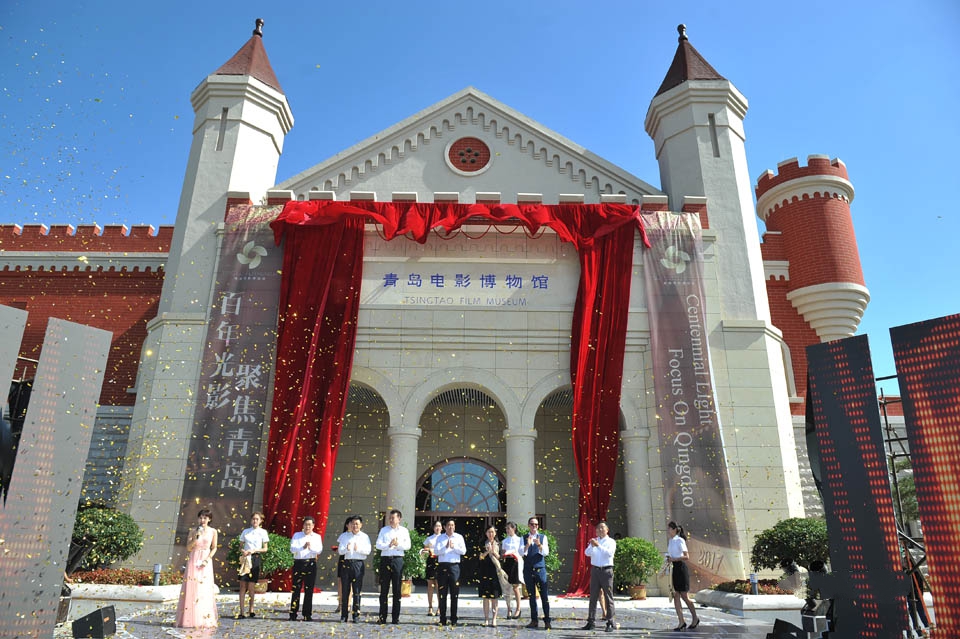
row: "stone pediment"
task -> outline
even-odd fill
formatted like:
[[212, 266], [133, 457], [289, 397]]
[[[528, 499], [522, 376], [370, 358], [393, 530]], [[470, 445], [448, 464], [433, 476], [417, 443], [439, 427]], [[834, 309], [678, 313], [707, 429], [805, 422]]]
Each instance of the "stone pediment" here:
[[542, 193], [544, 203], [557, 203], [560, 194], [583, 194], [587, 203], [599, 202], [601, 194], [625, 194], [628, 203], [640, 203], [643, 195], [662, 195], [661, 191], [573, 142], [475, 89], [471, 86], [307, 170], [279, 184], [274, 188], [293, 191], [297, 199], [309, 199], [311, 191], [333, 191], [338, 200], [348, 200], [352, 191], [374, 192], [378, 201], [389, 201], [395, 193], [416, 193], [419, 201], [434, 201], [434, 193], [459, 193], [460, 202], [475, 202], [477, 193], [500, 193], [501, 202], [516, 202], [518, 193]]

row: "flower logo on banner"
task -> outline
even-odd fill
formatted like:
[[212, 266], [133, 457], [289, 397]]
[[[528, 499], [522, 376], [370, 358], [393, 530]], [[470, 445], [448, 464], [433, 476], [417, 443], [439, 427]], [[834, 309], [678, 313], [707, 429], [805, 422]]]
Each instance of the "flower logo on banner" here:
[[256, 245], [254, 241], [249, 241], [243, 248], [241, 252], [237, 254], [237, 261], [244, 265], [249, 265], [249, 269], [253, 270], [259, 266], [262, 257], [267, 255], [267, 251], [263, 246]]
[[676, 274], [681, 274], [687, 269], [687, 263], [691, 261], [691, 256], [687, 253], [674, 245], [670, 245], [665, 251], [664, 256], [660, 261], [661, 265], [665, 268], [675, 271]]

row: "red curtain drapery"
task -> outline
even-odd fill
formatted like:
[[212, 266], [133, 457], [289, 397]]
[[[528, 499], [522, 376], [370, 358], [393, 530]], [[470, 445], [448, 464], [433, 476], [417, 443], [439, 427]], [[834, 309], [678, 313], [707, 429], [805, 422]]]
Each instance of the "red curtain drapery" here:
[[581, 278], [574, 315], [571, 350], [571, 375], [574, 397], [572, 438], [580, 488], [576, 562], [569, 592], [582, 593], [590, 579], [582, 553], [596, 523], [606, 517], [619, 442], [619, 403], [635, 229], [639, 229], [644, 246], [649, 246], [636, 206], [612, 204], [514, 205], [296, 201], [288, 202], [272, 226], [278, 244], [285, 239], [274, 397], [263, 500], [270, 528], [281, 534], [292, 534], [302, 516], [315, 515], [321, 535], [325, 531], [333, 474], [352, 366], [363, 259], [363, 225], [367, 220], [381, 225], [384, 238], [390, 240], [401, 234], [423, 244], [435, 228], [451, 233], [470, 219], [521, 225], [531, 234], [546, 226], [577, 248], [581, 264]]

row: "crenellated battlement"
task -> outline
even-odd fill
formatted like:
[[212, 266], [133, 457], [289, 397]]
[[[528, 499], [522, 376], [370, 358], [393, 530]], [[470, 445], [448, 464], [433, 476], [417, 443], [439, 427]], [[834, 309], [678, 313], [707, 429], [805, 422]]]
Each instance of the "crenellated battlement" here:
[[854, 188], [849, 180], [845, 164], [839, 159], [830, 160], [829, 156], [821, 155], [809, 155], [807, 166], [800, 166], [796, 157], [779, 163], [777, 175], [768, 170], [760, 176], [755, 190], [757, 197], [757, 214], [765, 223], [776, 211], [793, 203], [813, 199], [837, 199], [849, 204], [854, 199]]
[[808, 156], [806, 166], [801, 166], [796, 157], [778, 163], [778, 169], [777, 173], [767, 169], [758, 179], [755, 191], [758, 200], [769, 190], [780, 184], [800, 178], [812, 176], [834, 176], [849, 181], [846, 165], [838, 158], [831, 159], [826, 155], [813, 154]]
[[42, 224], [20, 225], [0, 225], [0, 251], [73, 252], [168, 253], [173, 234], [173, 226], [162, 226], [158, 229], [148, 225], [140, 225], [129, 227], [122, 225], [111, 225], [104, 227], [97, 225], [52, 225], [48, 227]]

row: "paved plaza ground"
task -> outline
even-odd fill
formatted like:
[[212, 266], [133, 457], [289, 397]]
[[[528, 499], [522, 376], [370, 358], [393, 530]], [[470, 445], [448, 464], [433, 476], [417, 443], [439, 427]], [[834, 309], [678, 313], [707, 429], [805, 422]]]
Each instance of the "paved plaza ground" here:
[[[610, 636], [656, 638], [720, 638], [763, 639], [772, 624], [744, 619], [709, 609], [702, 609], [700, 627], [692, 631], [672, 632], [678, 622], [672, 605], [666, 597], [651, 597], [644, 601], [633, 601], [617, 597], [617, 619], [621, 628], [609, 635], [603, 632], [602, 622], [594, 632], [579, 630], [586, 623], [588, 600], [558, 598], [550, 602], [554, 628], [548, 632], [523, 628], [530, 621], [527, 606], [523, 605], [524, 617], [519, 620], [500, 619], [496, 628], [483, 626], [482, 604], [475, 595], [461, 594], [459, 611], [460, 623], [457, 627], [436, 627], [436, 617], [428, 617], [425, 593], [417, 593], [403, 600], [400, 625], [377, 625], [378, 595], [365, 592], [360, 623], [340, 623], [338, 614], [334, 613], [337, 601], [334, 593], [315, 595], [313, 622], [289, 622], [287, 610], [289, 595], [271, 593], [257, 598], [258, 617], [254, 619], [233, 620], [238, 605], [236, 595], [218, 597], [222, 623], [217, 629], [191, 630], [174, 628], [174, 606], [148, 608], [126, 613], [119, 612], [118, 637], [125, 639], [294, 639], [311, 637], [404, 638], [426, 637], [445, 638], [517, 637], [521, 638]], [[71, 637], [68, 624], [57, 631], [57, 637]], [[500, 613], [505, 613], [501, 602]]]

